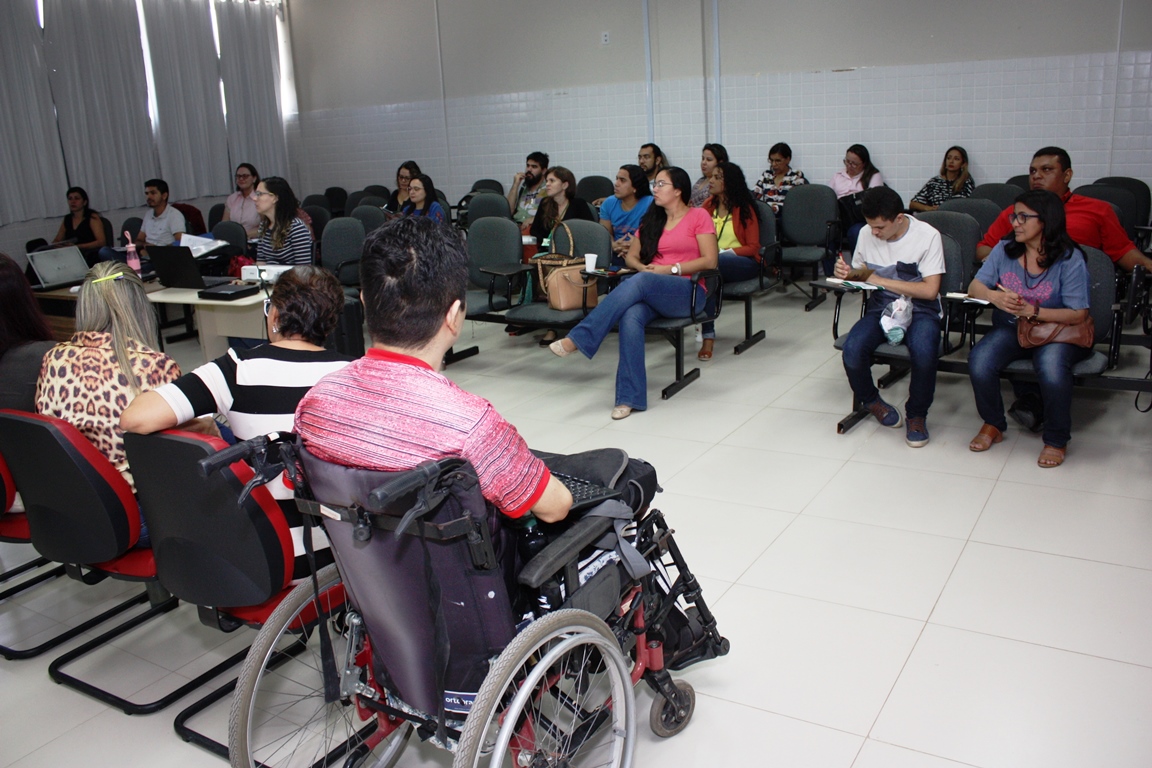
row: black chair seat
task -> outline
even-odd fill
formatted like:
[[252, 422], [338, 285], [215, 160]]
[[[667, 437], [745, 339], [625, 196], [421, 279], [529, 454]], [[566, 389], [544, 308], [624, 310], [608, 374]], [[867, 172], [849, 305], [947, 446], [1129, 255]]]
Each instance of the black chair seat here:
[[505, 295], [495, 294], [489, 299], [488, 291], [476, 290], [469, 290], [466, 295], [467, 317], [505, 311], [510, 308], [511, 303]]
[[755, 277], [747, 280], [729, 283], [724, 283], [723, 291], [725, 298], [741, 299], [745, 297], [754, 295], [759, 293], [767, 287], [772, 287], [770, 283], [768, 286], [763, 286], [759, 277]]

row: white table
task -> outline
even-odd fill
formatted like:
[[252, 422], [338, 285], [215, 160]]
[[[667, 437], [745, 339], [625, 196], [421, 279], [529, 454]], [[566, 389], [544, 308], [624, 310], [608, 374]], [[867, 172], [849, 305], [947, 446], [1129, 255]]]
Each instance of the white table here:
[[206, 361], [214, 360], [228, 351], [228, 337], [265, 338], [266, 334], [265, 318], [263, 314], [263, 301], [265, 297], [263, 292], [231, 301], [206, 300], [199, 298], [197, 289], [166, 288], [148, 293], [149, 300], [154, 303], [185, 305], [194, 306], [200, 344]]

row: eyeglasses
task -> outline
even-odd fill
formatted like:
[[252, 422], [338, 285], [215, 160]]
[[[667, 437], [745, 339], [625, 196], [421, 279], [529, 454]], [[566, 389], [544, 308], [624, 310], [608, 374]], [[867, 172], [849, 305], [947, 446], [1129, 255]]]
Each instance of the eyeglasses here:
[[847, 167], [854, 168], [863, 167], [863, 162], [849, 160], [848, 158], [843, 158], [843, 164]]
[[660, 189], [666, 186], [672, 186], [672, 182], [664, 180], [659, 180], [652, 183], [652, 188], [656, 189]]
[[400, 181], [410, 181], [412, 177], [408, 175], [398, 175], [397, 178]]
[[248, 173], [236, 173], [235, 178], [239, 179], [252, 178], [252, 175]]
[[1037, 214], [1030, 214], [1015, 212], [1008, 214], [1009, 221], [1013, 224], [1019, 223], [1020, 224], [1026, 224], [1029, 219], [1038, 219], [1041, 217]]
[[274, 193], [269, 192], [265, 191], [260, 191], [258, 190], [253, 193], [255, 197], [274, 196]]
[[266, 297], [263, 301], [263, 313], [265, 317], [268, 317], [271, 304], [271, 299]]

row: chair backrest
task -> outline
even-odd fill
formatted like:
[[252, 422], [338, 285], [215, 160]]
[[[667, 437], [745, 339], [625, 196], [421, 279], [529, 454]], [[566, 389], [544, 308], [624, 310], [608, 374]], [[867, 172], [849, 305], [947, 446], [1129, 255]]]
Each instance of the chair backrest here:
[[487, 190], [495, 192], [502, 196], [506, 194], [503, 184], [497, 180], [488, 178], [475, 181], [470, 190], [474, 192], [482, 190]]
[[1116, 299], [1116, 268], [1110, 258], [1100, 250], [1092, 247], [1080, 246], [1085, 255], [1089, 275], [1090, 305], [1089, 309], [1094, 325], [1094, 344], [1106, 343], [1111, 336], [1114, 307]]
[[339, 186], [332, 186], [325, 189], [324, 195], [328, 202], [328, 210], [331, 212], [344, 212], [348, 194], [347, 190]]
[[480, 219], [488, 217], [495, 217], [508, 219], [512, 218], [507, 199], [501, 195], [485, 192], [476, 194], [469, 200], [467, 210], [467, 217], [470, 226]]
[[1014, 176], [1008, 179], [1006, 183], [1012, 185], [1019, 187], [1023, 191], [1028, 191], [1030, 188], [1030, 176], [1027, 174], [1022, 174], [1020, 175]]
[[387, 186], [376, 184], [368, 185], [363, 190], [369, 195], [384, 198], [386, 202], [392, 193]]
[[[352, 217], [340, 217], [330, 221], [326, 227], [321, 245], [322, 265], [335, 273], [341, 262], [360, 259], [366, 235], [364, 227], [360, 220]], [[356, 285], [359, 281], [359, 270], [346, 267], [336, 276], [346, 285]]]
[[308, 213], [312, 220], [312, 225], [314, 237], [317, 243], [321, 243], [324, 231], [332, 217], [328, 209], [318, 206], [309, 205], [302, 208]]
[[363, 190], [358, 190], [349, 193], [344, 207], [345, 215], [359, 205], [361, 201], [368, 193]]
[[10, 510], [14, 504], [15, 496], [15, 483], [6, 462], [4, 460], [2, 454], [0, 454], [0, 505], [0, 513], [6, 512]]
[[971, 262], [964, 256], [962, 247], [950, 234], [940, 233], [945, 264], [945, 273], [941, 276], [940, 294], [965, 291], [970, 281], [967, 276], [971, 274]]
[[378, 208], [382, 208], [388, 204], [388, 198], [370, 194], [364, 194], [358, 201], [356, 206], [346, 211], [346, 215], [351, 215], [351, 211], [363, 206], [369, 206]]
[[203, 478], [199, 474], [197, 462], [229, 446], [218, 438], [172, 430], [150, 435], [125, 434], [125, 448], [149, 532], [159, 583], [175, 596], [199, 606], [234, 607], [258, 605], [275, 596], [289, 584], [293, 576], [294, 550], [289, 525], [281, 508], [266, 487], [257, 487], [241, 506], [237, 504], [241, 488], [254, 474], [249, 466], [241, 461]]
[[[918, 213], [916, 218], [930, 225], [943, 235], [951, 237], [959, 249], [962, 269], [957, 273], [958, 287], [947, 290], [963, 292], [971, 280], [977, 259], [976, 249], [982, 237], [980, 226], [970, 215], [954, 211], [937, 210]], [[952, 265], [947, 265], [948, 270], [952, 272]]]
[[[770, 206], [758, 200], [755, 202], [759, 227], [760, 244], [763, 249], [770, 249], [778, 246], [778, 237], [776, 223], [776, 217]], [[766, 250], [764, 256], [766, 260], [771, 261], [772, 253]]]
[[[594, 252], [597, 256], [597, 269], [605, 269], [609, 266], [612, 256], [612, 243], [611, 236], [605, 228], [597, 222], [582, 220], [572, 220], [564, 222], [571, 231], [576, 247], [571, 251], [578, 258]], [[569, 253], [568, 236], [564, 228], [558, 225], [552, 232], [552, 252], [564, 254]]]
[[111, 222], [108, 218], [101, 216], [100, 218], [105, 238], [105, 243], [107, 247], [112, 247], [115, 240], [115, 231]]
[[239, 223], [234, 221], [220, 221], [212, 228], [212, 235], [214, 239], [227, 241], [233, 247], [239, 249], [239, 254], [245, 253], [247, 246], [247, 233], [243, 226]]
[[972, 198], [992, 200], [1002, 210], [1012, 205], [1016, 198], [1028, 188], [1022, 188], [1013, 184], [985, 183], [975, 187], [971, 195]]
[[781, 238], [800, 246], [821, 246], [825, 244], [827, 236], [828, 222], [838, 220], [838, 206], [835, 192], [830, 186], [819, 184], [797, 185], [788, 191], [787, 204], [782, 208], [781, 221]]
[[450, 204], [443, 190], [437, 189], [436, 192], [436, 197], [449, 223], [453, 220], [453, 214], [455, 210]]
[[173, 207], [182, 213], [186, 223], [186, 233], [194, 235], [204, 235], [208, 230], [205, 224], [202, 212], [194, 205], [187, 203], [172, 203]]
[[[487, 288], [492, 277], [481, 272], [481, 268], [514, 268], [521, 262], [522, 250], [522, 238], [518, 224], [508, 219], [493, 217], [487, 217], [471, 224], [468, 235], [467, 244], [469, 255], [469, 279], [474, 286]], [[497, 277], [495, 290], [499, 294], [506, 292], [507, 279]]]
[[380, 207], [366, 203], [362, 200], [360, 205], [351, 211], [351, 217], [358, 219], [363, 225], [365, 232], [369, 233], [375, 230], [384, 224], [387, 220], [386, 216]]
[[1123, 188], [1132, 193], [1136, 200], [1137, 208], [1136, 222], [1138, 226], [1148, 226], [1152, 213], [1152, 191], [1147, 183], [1139, 179], [1121, 176], [1111, 176], [1098, 179], [1093, 183]]
[[222, 221], [225, 209], [225, 203], [218, 203], [210, 207], [207, 224], [209, 231], [214, 231], [216, 224]]
[[941, 203], [938, 210], [948, 212], [956, 212], [969, 215], [976, 221], [982, 234], [987, 231], [999, 216], [1003, 209], [991, 200], [982, 198], [952, 198]]
[[331, 208], [329, 200], [325, 194], [310, 194], [305, 197], [301, 203], [301, 208], [306, 208], [309, 206], [317, 206], [325, 209], [331, 212]]
[[117, 236], [121, 246], [127, 245], [127, 241], [124, 239], [123, 232], [127, 231], [134, 240], [137, 236], [142, 226], [142, 219], [139, 217], [128, 217], [122, 224]]
[[1091, 197], [1110, 203], [1117, 211], [1118, 218], [1130, 240], [1134, 240], [1136, 236], [1136, 226], [1147, 224], [1138, 221], [1138, 204], [1135, 195], [1127, 189], [1117, 186], [1102, 184], [1092, 184], [1079, 186], [1074, 190], [1075, 194]]
[[589, 175], [579, 180], [574, 194], [589, 203], [595, 200], [609, 197], [614, 194], [614, 185], [612, 180], [605, 176], [599, 175]]
[[130, 486], [102, 453], [70, 423], [50, 416], [0, 409], [0, 451], [21, 494], [27, 517], [33, 545], [42, 556], [61, 563], [96, 564], [113, 560], [128, 551], [138, 541], [140, 530], [139, 506]]

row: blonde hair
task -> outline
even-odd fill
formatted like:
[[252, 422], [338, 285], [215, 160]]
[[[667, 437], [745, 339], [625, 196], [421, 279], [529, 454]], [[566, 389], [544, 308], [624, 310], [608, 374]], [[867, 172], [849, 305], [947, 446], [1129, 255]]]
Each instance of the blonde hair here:
[[133, 269], [124, 264], [116, 262], [99, 262], [89, 270], [78, 294], [76, 313], [76, 331], [108, 333], [112, 335], [114, 352], [119, 366], [135, 395], [140, 393], [140, 383], [131, 364], [136, 353], [131, 347], [129, 341], [140, 347], [154, 348], [158, 346], [158, 333], [156, 317], [152, 306], [147, 297], [143, 282]]

